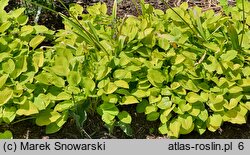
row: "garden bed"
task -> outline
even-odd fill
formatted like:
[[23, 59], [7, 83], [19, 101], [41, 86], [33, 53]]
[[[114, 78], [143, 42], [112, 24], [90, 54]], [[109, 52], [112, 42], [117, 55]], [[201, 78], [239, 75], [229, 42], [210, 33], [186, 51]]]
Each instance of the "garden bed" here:
[[[11, 130], [15, 138], [27, 138], [31, 139], [38, 138], [52, 139], [56, 138], [60, 139], [85, 138], [132, 138], [143, 139], [147, 138], [151, 139], [160, 138], [168, 138], [170, 137], [163, 136], [158, 133], [157, 129], [160, 124], [160, 121], [154, 121], [152, 122], [146, 121], [146, 116], [143, 114], [137, 114], [135, 108], [132, 108], [128, 110], [131, 115], [133, 119], [131, 125], [132, 123], [133, 135], [128, 137], [122, 130], [118, 128], [111, 135], [109, 132], [104, 126], [104, 123], [98, 115], [88, 115], [88, 118], [84, 125], [83, 130], [79, 131], [75, 124], [75, 120], [69, 119], [60, 131], [56, 133], [47, 135], [45, 133], [45, 127], [35, 126], [33, 121], [26, 121], [18, 123], [11, 125], [4, 125], [0, 126], [0, 132], [7, 130]], [[198, 133], [194, 131], [187, 135], [181, 135], [180, 138], [223, 138], [250, 138], [250, 118], [248, 117], [247, 123], [242, 125], [237, 125], [229, 123], [225, 123], [215, 132], [206, 131], [203, 135], [199, 135]], [[45, 10], [39, 18], [38, 24], [46, 25], [49, 29], [57, 30], [63, 28], [60, 17]], [[118, 17], [122, 18], [126, 15], [130, 15], [131, 14], [137, 16], [141, 13], [137, 11], [137, 8], [128, 1], [124, 1], [118, 5], [118, 9], [117, 13]], [[212, 9], [216, 11], [220, 11], [221, 9], [218, 5], [217, 1], [210, 1], [210, 3], [206, 2], [195, 1], [193, 2], [189, 2], [189, 6], [197, 5], [203, 8], [204, 11], [210, 9]], [[166, 6], [159, 1], [151, 0], [145, 0], [145, 2], [152, 4], [154, 7], [166, 11]], [[112, 1], [107, 0], [102, 0], [107, 4], [108, 8], [108, 12], [110, 15], [113, 5]], [[88, 2], [81, 1], [77, 2], [82, 5], [85, 9], [88, 5], [93, 5], [93, 2], [87, 1]], [[181, 1], [169, 1], [169, 4], [173, 7], [181, 5]], [[8, 10], [10, 10], [18, 4], [15, 3], [10, 3]], [[63, 8], [59, 4], [55, 7], [60, 11], [64, 12]], [[34, 18], [34, 15], [29, 22], [32, 23]], [[231, 5], [235, 2], [230, 1]]]
[[[84, 126], [85, 133], [78, 130], [73, 119], [69, 120], [60, 131], [54, 134], [49, 134], [49, 135], [45, 133], [45, 127], [41, 127], [34, 125], [34, 122], [30, 121], [21, 122], [10, 126], [0, 126], [0, 131], [6, 129], [12, 131], [15, 139], [83, 139], [87, 138], [98, 139], [129, 139], [133, 138], [138, 139], [165, 139], [170, 137], [163, 136], [159, 134], [157, 130], [151, 130], [156, 127], [160, 124], [156, 122], [151, 123], [146, 121], [146, 118], [142, 115], [138, 115], [133, 117], [133, 126], [132, 126], [134, 133], [132, 137], [130, 137], [125, 134], [118, 127], [115, 133], [111, 134], [108, 131], [103, 125], [104, 125], [102, 121], [99, 117], [94, 116], [90, 116]], [[228, 123], [224, 123], [218, 131], [214, 132], [207, 131], [202, 135], [200, 135], [195, 131], [187, 135], [183, 135], [179, 138], [184, 139], [250, 139], [250, 118], [249, 116], [246, 124], [240, 125]]]

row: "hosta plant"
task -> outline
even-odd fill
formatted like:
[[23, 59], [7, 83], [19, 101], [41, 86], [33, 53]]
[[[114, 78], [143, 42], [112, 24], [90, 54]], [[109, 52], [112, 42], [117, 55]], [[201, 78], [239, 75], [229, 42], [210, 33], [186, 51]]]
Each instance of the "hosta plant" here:
[[[120, 126], [129, 136], [131, 133], [131, 129], [129, 125], [132, 121], [130, 111], [124, 111], [124, 108], [133, 104], [137, 105], [136, 112], [145, 114], [148, 121], [161, 121], [161, 125], [159, 128], [160, 133], [175, 137], [177, 137], [181, 134], [187, 134], [196, 129], [201, 134], [205, 132], [207, 128], [211, 131], [216, 131], [225, 122], [241, 124], [246, 122], [246, 118], [249, 107], [249, 41], [248, 37], [249, 31], [248, 27], [242, 27], [242, 18], [231, 17], [222, 15], [221, 13], [215, 14], [213, 10], [202, 12], [200, 8], [196, 7], [188, 10], [187, 3], [183, 3], [179, 8], [168, 9], [165, 14], [162, 10], [153, 9], [148, 3], [144, 6], [147, 13], [142, 16], [137, 17], [131, 16], [125, 16], [119, 23], [115, 32], [109, 22], [103, 22], [103, 18], [108, 19], [107, 15], [101, 11], [103, 4], [98, 4], [88, 8], [89, 14], [82, 14], [80, 10], [74, 12], [83, 19], [78, 21], [87, 27], [88, 21], [94, 26], [88, 30], [93, 31], [98, 40], [108, 52], [108, 54], [96, 49], [88, 50], [88, 53], [92, 55], [91, 64], [94, 64], [87, 75], [92, 79], [92, 93], [90, 97], [101, 99], [97, 111], [112, 132], [113, 126]], [[78, 5], [73, 5], [70, 9], [75, 10], [82, 8]], [[242, 10], [237, 7], [239, 17], [242, 15]], [[241, 45], [239, 39], [242, 33], [246, 33], [244, 34]], [[75, 49], [79, 49], [78, 45], [74, 44]], [[245, 14], [249, 14], [249, 10], [245, 10]], [[74, 29], [70, 29], [75, 33]]]
[[28, 17], [23, 13], [25, 9], [21, 8], [11, 11], [7, 13], [4, 9], [4, 7], [9, 4], [7, 0], [0, 0], [0, 5], [0, 71], [0, 122], [9, 124], [28, 119], [35, 119], [36, 124], [41, 126], [44, 125], [48, 125], [47, 130], [48, 133], [58, 130], [66, 120], [67, 112], [63, 111], [59, 103], [55, 108], [55, 103], [59, 101], [54, 95], [63, 84], [64, 80], [59, 77], [55, 74], [51, 75], [45, 74], [47, 75], [44, 80], [56, 86], [45, 85], [45, 84], [39, 81], [39, 77], [41, 77], [41, 70], [45, 65], [49, 63], [50, 59], [49, 59], [51, 52], [45, 52], [44, 47], [40, 44], [48, 42], [53, 38], [54, 32], [42, 25], [25, 25], [28, 21]]
[[[118, 18], [115, 11], [116, 3], [112, 15], [107, 15], [107, 6], [101, 2], [87, 8], [88, 13], [84, 14], [82, 6], [75, 4], [71, 4], [69, 10], [69, 17], [59, 13], [63, 18], [64, 29], [54, 32], [41, 25], [25, 25], [28, 19], [23, 13], [23, 8], [7, 13], [3, 9], [7, 4], [8, 0], [1, 0], [0, 17], [0, 117], [1, 123], [13, 123], [32, 118], [38, 126], [46, 126], [46, 133], [53, 133], [59, 130], [67, 120], [69, 116], [75, 119], [78, 127], [83, 130], [87, 114], [99, 114], [110, 133], [118, 126], [129, 136], [133, 135], [131, 125], [133, 121], [132, 113], [141, 113], [145, 115], [145, 121], [160, 121], [159, 132], [176, 138], [183, 134], [187, 134], [195, 130], [202, 135], [206, 130], [215, 131], [225, 122], [240, 124], [246, 123], [246, 119], [250, 106], [250, 69], [249, 65], [250, 53], [249, 9], [244, 9], [245, 19], [243, 17], [243, 9], [237, 5], [234, 9], [236, 11], [229, 16], [211, 10], [203, 12], [199, 7], [189, 8], [186, 2], [177, 8], [169, 8], [166, 12], [156, 9], [142, 1], [143, 11], [142, 15], [137, 17], [128, 15], [122, 18]], [[245, 8], [249, 8], [250, 2], [244, 2]]]

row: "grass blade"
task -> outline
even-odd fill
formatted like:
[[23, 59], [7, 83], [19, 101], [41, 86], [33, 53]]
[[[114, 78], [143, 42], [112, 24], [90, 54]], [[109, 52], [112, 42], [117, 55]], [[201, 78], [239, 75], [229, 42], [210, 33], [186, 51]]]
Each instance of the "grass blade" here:
[[74, 21], [70, 19], [64, 15], [64, 18], [68, 18], [66, 19], [75, 26], [76, 26], [77, 30], [81, 33], [79, 34], [85, 34], [82, 36], [88, 36], [85, 38], [89, 38], [89, 39], [92, 45], [95, 45], [105, 52], [108, 56], [109, 55], [107, 51], [95, 38], [91, 33], [92, 32], [90, 32], [84, 27], [82, 25], [79, 21], [70, 11], [61, 0], [58, 0], [63, 6], [74, 20]]
[[145, 2], [144, 0], [140, 0], [140, 4], [142, 12], [143, 17], [146, 13]]
[[99, 43], [99, 39], [95, 29], [93, 25], [89, 22], [87, 22], [88, 25], [90, 29], [90, 32]]
[[195, 9], [193, 10], [194, 12], [193, 13], [196, 25], [197, 25], [197, 27], [194, 25], [192, 26], [196, 28], [198, 29], [196, 29], [200, 36], [205, 40], [206, 40], [205, 33], [204, 29], [203, 29], [201, 21], [201, 17], [200, 17]]
[[90, 30], [91, 32], [88, 31], [70, 11], [66, 6], [61, 0], [58, 0], [60, 3], [66, 10], [69, 14], [72, 19], [73, 17], [73, 20], [68, 17], [65, 15], [50, 8], [45, 6], [38, 3], [33, 2], [29, 0], [24, 0], [27, 1], [27, 2], [40, 7], [48, 10], [59, 15], [71, 25], [77, 32], [73, 32], [85, 40], [87, 43], [99, 48], [100, 49], [106, 53], [108, 55], [109, 55], [107, 51], [99, 42], [98, 37], [93, 28], [91, 25], [88, 24], [88, 26], [90, 26]]
[[160, 0], [169, 8], [183, 21], [190, 29], [198, 38], [200, 38], [205, 41], [205, 37], [204, 39], [203, 37], [199, 32], [199, 31], [196, 26], [193, 25], [194, 29], [193, 29], [187, 21], [182, 17], [181, 16], [181, 15], [174, 10], [167, 2], [164, 1], [166, 0]]
[[219, 0], [219, 3], [222, 7], [224, 12], [228, 15], [228, 9], [229, 7], [228, 0]]
[[82, 37], [88, 44], [92, 44], [93, 46], [91, 39], [83, 32], [81, 27], [73, 21], [63, 14], [60, 14], [62, 18], [68, 22], [77, 32], [75, 32], [77, 35]]
[[112, 11], [112, 17], [114, 21], [117, 17], [117, 0], [114, 0]]
[[231, 40], [232, 44], [234, 50], [240, 50], [240, 46], [237, 32], [236, 30], [230, 22], [227, 28], [228, 34]]

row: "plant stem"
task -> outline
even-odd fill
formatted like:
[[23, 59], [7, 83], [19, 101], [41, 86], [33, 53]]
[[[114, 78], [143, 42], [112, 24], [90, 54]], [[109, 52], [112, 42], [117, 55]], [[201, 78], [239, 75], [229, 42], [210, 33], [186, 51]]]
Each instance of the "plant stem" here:
[[193, 65], [197, 66], [197, 65], [202, 63], [206, 56], [207, 53], [206, 50], [198, 62], [197, 62]]
[[245, 13], [244, 0], [242, 0], [242, 4], [243, 14], [243, 27], [242, 34], [240, 42], [240, 47], [242, 47], [243, 40], [244, 34], [245, 30], [244, 32], [246, 20], [245, 19]]
[[26, 117], [28, 118], [24, 118], [16, 121], [10, 124], [12, 124], [12, 125], [17, 123], [31, 119], [35, 119], [35, 117]]
[[86, 130], [82, 128], [81, 131], [90, 139], [92, 139], [90, 135], [85, 131]]
[[39, 19], [42, 9], [42, 7], [38, 7], [37, 13], [35, 17], [34, 22], [34, 23], [38, 24], [36, 23], [40, 20]]
[[[91, 40], [96, 45], [101, 49], [107, 54], [109, 60], [110, 60], [109, 55], [109, 54], [105, 48], [97, 41], [96, 41], [94, 37], [89, 31], [85, 29], [79, 21], [70, 11], [61, 0], [59, 0], [59, 1], [70, 15], [77, 23], [79, 27], [83, 28], [82, 29], [87, 35]], [[63, 16], [63, 14], [61, 13], [59, 14]]]

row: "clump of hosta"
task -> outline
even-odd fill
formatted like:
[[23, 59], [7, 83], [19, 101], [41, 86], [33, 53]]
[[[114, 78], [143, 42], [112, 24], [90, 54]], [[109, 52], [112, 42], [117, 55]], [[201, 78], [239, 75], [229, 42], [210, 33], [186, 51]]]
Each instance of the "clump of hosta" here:
[[[138, 17], [132, 16], [126, 16], [121, 19], [117, 18], [115, 14], [107, 16], [107, 8], [105, 4], [98, 3], [87, 8], [88, 14], [83, 14], [83, 8], [77, 4], [72, 4], [69, 9], [71, 17], [63, 15], [65, 28], [56, 32], [50, 31], [44, 26], [34, 25], [36, 26], [26, 25], [28, 19], [23, 13], [24, 9], [20, 9], [7, 13], [0, 7], [0, 95], [0, 122], [12, 123], [16, 120], [35, 119], [35, 123], [40, 126], [46, 126], [46, 133], [57, 133], [70, 116], [75, 119], [78, 127], [82, 129], [88, 113], [98, 113], [111, 132], [117, 126], [130, 136], [133, 134], [130, 124], [134, 122], [130, 112], [144, 113], [146, 121], [160, 121], [159, 133], [178, 138], [180, 134], [187, 134], [195, 130], [202, 135], [206, 130], [215, 131], [225, 122], [240, 124], [246, 123], [246, 117], [250, 107], [250, 69], [249, 65], [250, 57], [250, 32], [248, 27], [242, 25], [242, 19], [235, 16], [227, 16], [220, 13], [215, 14], [212, 10], [203, 12], [197, 7], [188, 9], [187, 3], [183, 3], [180, 7], [164, 11], [155, 9], [148, 4], [144, 4], [144, 14]], [[234, 14], [242, 15], [242, 8], [234, 7]], [[245, 10], [246, 17], [246, 25], [249, 25], [249, 10]], [[53, 45], [43, 47], [43, 41], [51, 41]], [[6, 1], [2, 1], [0, 6], [7, 6]], [[130, 107], [137, 108], [126, 111]], [[247, 2], [245, 8], [250, 8]]]

